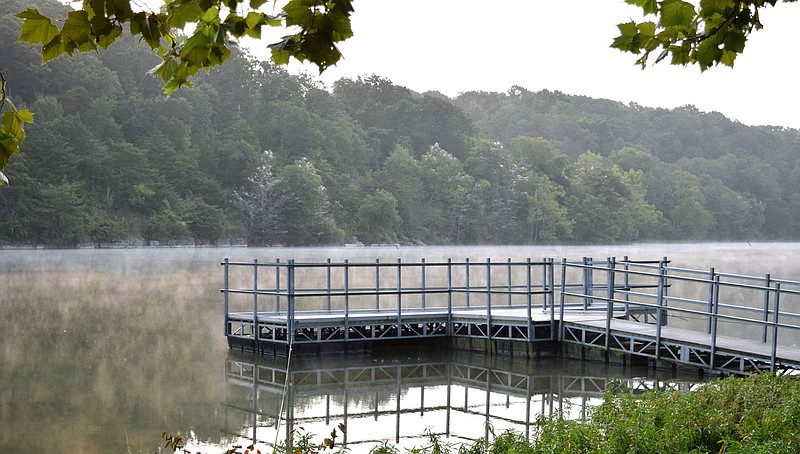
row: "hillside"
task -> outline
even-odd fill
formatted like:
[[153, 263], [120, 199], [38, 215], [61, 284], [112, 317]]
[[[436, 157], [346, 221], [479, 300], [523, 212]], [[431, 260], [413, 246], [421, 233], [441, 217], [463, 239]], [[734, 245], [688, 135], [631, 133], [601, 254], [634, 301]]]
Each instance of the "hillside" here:
[[451, 100], [437, 93], [419, 94], [377, 76], [339, 80], [330, 89], [239, 52], [221, 68], [197, 77], [192, 90], [183, 89], [167, 98], [159, 81], [146, 74], [158, 62], [146, 46], [127, 38], [106, 52], [58, 59], [41, 67], [37, 50], [16, 42], [19, 20], [8, 15], [33, 5], [55, 15], [66, 10], [54, 0], [11, 0], [0, 4], [0, 45], [4, 72], [13, 101], [37, 114], [22, 151], [6, 170], [12, 184], [0, 188], [0, 243], [66, 247], [117, 242], [199, 244], [246, 242], [251, 245], [311, 245], [361, 241], [365, 243], [487, 244], [586, 243], [657, 240], [796, 240], [800, 235], [800, 142], [797, 130], [775, 127], [752, 127], [689, 106], [668, 110], [546, 91], [530, 92], [515, 86], [505, 93], [469, 92]]

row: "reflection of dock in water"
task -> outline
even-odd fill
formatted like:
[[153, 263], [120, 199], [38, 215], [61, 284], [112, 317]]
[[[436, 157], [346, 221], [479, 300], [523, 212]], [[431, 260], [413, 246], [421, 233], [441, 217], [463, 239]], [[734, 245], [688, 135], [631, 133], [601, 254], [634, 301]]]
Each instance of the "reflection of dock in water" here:
[[[598, 404], [611, 379], [623, 386], [640, 391], [668, 386], [693, 386], [688, 382], [668, 385], [661, 377], [630, 378], [631, 370], [575, 361], [539, 361], [532, 370], [529, 362], [461, 352], [434, 357], [362, 358], [305, 358], [293, 361], [287, 373], [285, 359], [259, 356], [228, 357], [226, 372], [225, 433], [268, 445], [282, 442], [295, 428], [321, 437], [341, 422], [349, 428], [343, 439], [356, 453], [358, 446], [371, 447], [385, 440], [399, 445], [420, 447], [425, 441], [426, 431], [446, 437], [449, 442], [470, 442], [488, 434], [487, 422], [491, 422], [497, 434], [509, 428], [530, 436], [530, 425], [540, 415], [549, 416], [562, 412], [569, 417], [582, 417], [588, 405]], [[281, 429], [276, 429], [281, 408], [285, 409]]]

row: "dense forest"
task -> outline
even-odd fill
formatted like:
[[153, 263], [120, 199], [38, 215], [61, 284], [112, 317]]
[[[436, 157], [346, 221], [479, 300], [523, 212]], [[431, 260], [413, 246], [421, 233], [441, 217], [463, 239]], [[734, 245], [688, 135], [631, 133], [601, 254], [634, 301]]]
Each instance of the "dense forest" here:
[[800, 134], [796, 129], [748, 126], [689, 106], [670, 110], [515, 87], [504, 93], [469, 92], [452, 99], [438, 93], [417, 93], [376, 75], [340, 80], [328, 89], [306, 76], [296, 76], [239, 50], [225, 65], [193, 80], [195, 87], [164, 96], [162, 82], [146, 73], [159, 62], [146, 46], [129, 37], [104, 52], [59, 59], [42, 66], [39, 51], [17, 42], [20, 20], [9, 15], [33, 5], [51, 15], [65, 14], [65, 8], [54, 0], [4, 0], [0, 6], [0, 61], [13, 102], [36, 113], [20, 156], [13, 158], [6, 172], [12, 183], [0, 187], [0, 244], [69, 247], [86, 244], [192, 244], [305, 245], [349, 243], [472, 244], [598, 243], [663, 240], [800, 240]]

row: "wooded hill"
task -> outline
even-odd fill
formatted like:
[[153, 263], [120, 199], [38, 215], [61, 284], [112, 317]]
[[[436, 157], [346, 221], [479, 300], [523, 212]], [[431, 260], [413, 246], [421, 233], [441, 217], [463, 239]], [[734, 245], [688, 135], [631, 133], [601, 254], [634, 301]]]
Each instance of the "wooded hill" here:
[[350, 242], [379, 243], [471, 244], [594, 243], [661, 240], [800, 240], [800, 137], [797, 130], [778, 127], [752, 127], [689, 106], [670, 110], [513, 87], [506, 93], [469, 92], [452, 99], [437, 93], [419, 94], [377, 76], [338, 80], [329, 91], [308, 77], [293, 75], [239, 52], [222, 67], [197, 77], [192, 90], [182, 89], [166, 98], [160, 81], [146, 74], [158, 61], [145, 46], [128, 37], [105, 52], [58, 59], [42, 67], [38, 51], [18, 42], [19, 20], [9, 15], [33, 6], [53, 15], [67, 11], [57, 1], [7, 0], [0, 4], [0, 60], [14, 103], [37, 114], [22, 150], [6, 170], [12, 184], [0, 187], [0, 244], [31, 244], [67, 247], [120, 241], [209, 244], [245, 241], [251, 245], [308, 245]]

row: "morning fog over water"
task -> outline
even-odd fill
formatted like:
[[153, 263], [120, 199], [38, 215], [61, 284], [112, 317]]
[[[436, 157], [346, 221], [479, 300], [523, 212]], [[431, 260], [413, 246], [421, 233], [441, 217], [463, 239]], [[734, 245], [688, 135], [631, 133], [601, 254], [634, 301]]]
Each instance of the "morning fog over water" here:
[[[162, 431], [184, 435], [206, 452], [216, 452], [254, 434], [264, 448], [287, 434], [285, 420], [277, 433], [274, 428], [282, 400], [292, 404], [282, 412], [291, 427], [324, 436], [345, 420], [353, 452], [364, 452], [383, 439], [407, 447], [424, 445], [425, 430], [443, 434], [446, 441], [459, 442], [484, 436], [487, 418], [498, 432], [509, 427], [524, 433], [537, 415], [561, 410], [580, 418], [583, 403], [596, 403], [610, 377], [643, 387], [672, 380], [687, 383], [699, 378], [652, 371], [552, 359], [532, 360], [461, 353], [402, 351], [361, 358], [298, 359], [289, 372], [291, 386], [284, 388], [286, 369], [284, 360], [229, 352], [223, 331], [221, 260], [272, 262], [293, 259], [304, 262], [365, 261], [473, 260], [578, 259], [582, 257], [654, 260], [667, 256], [674, 266], [758, 276], [800, 280], [799, 243], [719, 243], [580, 246], [325, 248], [227, 248], [87, 250], [0, 250], [0, 452], [157, 452]], [[258, 372], [259, 386], [253, 389], [251, 378]]]

